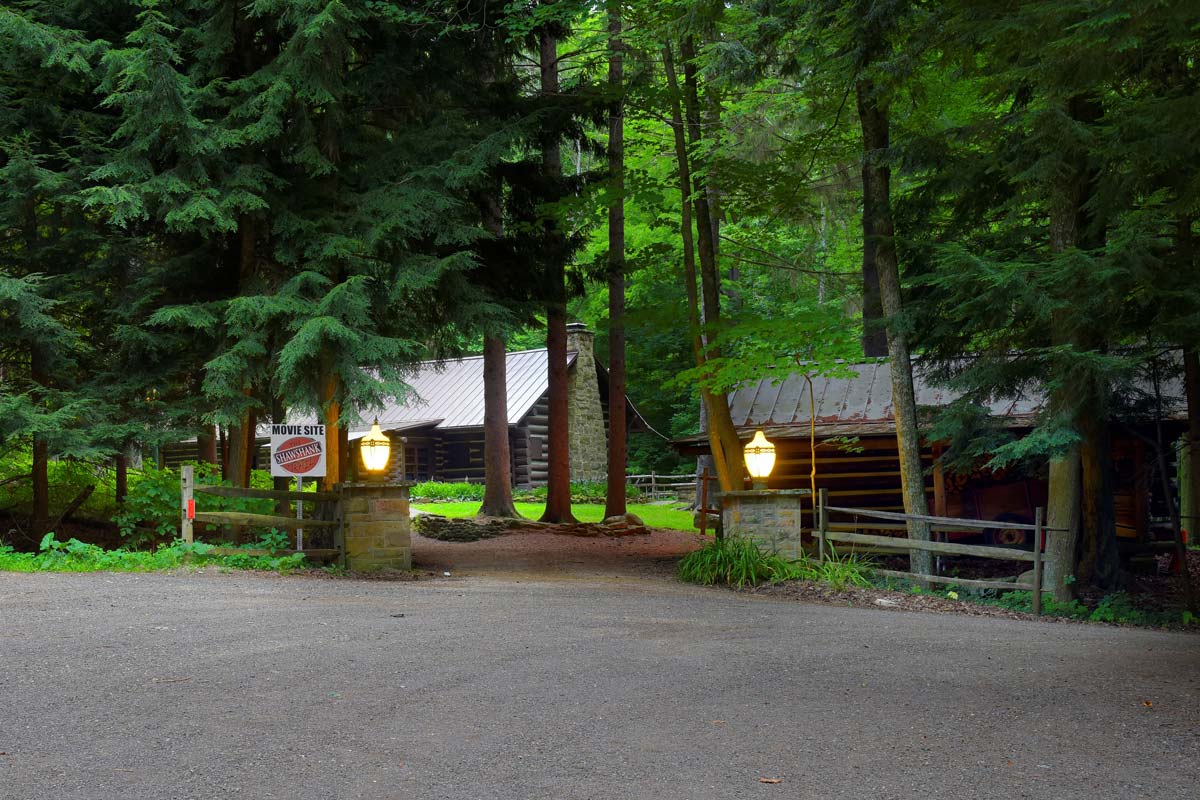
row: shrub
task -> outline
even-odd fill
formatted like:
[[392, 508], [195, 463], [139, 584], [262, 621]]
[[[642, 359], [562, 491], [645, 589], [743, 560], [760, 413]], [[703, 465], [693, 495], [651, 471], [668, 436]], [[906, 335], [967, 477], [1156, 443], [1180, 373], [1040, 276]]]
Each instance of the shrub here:
[[840, 592], [851, 586], [866, 588], [873, 585], [870, 579], [871, 567], [870, 562], [853, 553], [841, 557], [830, 547], [830, 553], [824, 561], [809, 561], [805, 564], [811, 571], [811, 575], [806, 578], [828, 584], [833, 591]]
[[411, 490], [411, 496], [414, 501], [438, 502], [471, 501], [482, 501], [485, 487], [482, 483], [473, 483], [459, 482], [451, 483], [429, 481], [415, 484]]
[[[428, 481], [415, 484], [410, 493], [413, 500], [417, 502], [457, 502], [482, 501], [484, 494], [484, 483], [453, 482], [455, 483]], [[570, 484], [572, 503], [587, 504], [597, 504], [606, 502], [607, 484], [603, 481], [577, 481]], [[525, 502], [546, 502], [547, 490], [545, 486], [513, 490], [514, 501]], [[642, 497], [641, 490], [632, 485], [627, 485], [626, 489], [628, 502], [638, 502]]]
[[809, 576], [808, 561], [790, 561], [777, 555], [764, 552], [753, 540], [742, 537], [727, 537], [709, 543], [684, 557], [680, 562], [678, 572], [680, 579], [687, 582], [709, 585], [719, 584], [742, 588], [766, 582], [800, 579]]
[[212, 547], [202, 543], [187, 544], [177, 541], [152, 551], [109, 550], [73, 539], [63, 542], [57, 541], [53, 533], [48, 533], [41, 541], [39, 553], [16, 552], [10, 547], [0, 547], [0, 570], [24, 572], [91, 572], [95, 571], [138, 572], [177, 568], [188, 562], [200, 564], [211, 564], [234, 569], [253, 569], [285, 572], [304, 566], [305, 561], [303, 553], [277, 557], [269, 556], [234, 555], [216, 556], [211, 553]]
[[[52, 519], [90, 485], [95, 488], [76, 512], [78, 516], [101, 520], [108, 520], [116, 510], [114, 473], [110, 468], [90, 462], [75, 460], [51, 460], [47, 466], [50, 510]], [[32, 467], [31, 451], [27, 448], [6, 451], [0, 461], [0, 507], [23, 515], [32, 513], [32, 482], [30, 478]]]
[[[571, 502], [575, 504], [603, 504], [607, 498], [607, 482], [598, 480], [572, 481], [570, 484]], [[514, 500], [525, 502], [545, 502], [547, 498], [547, 487], [542, 486], [525, 489], [519, 489], [514, 492]], [[626, 498], [628, 502], [635, 503], [643, 499], [643, 494], [639, 488], [631, 484], [626, 485]]]
[[[181, 501], [180, 472], [174, 469], [150, 469], [131, 474], [129, 492], [121, 509], [113, 518], [123, 538], [130, 546], [141, 547], [153, 540], [172, 537], [178, 530]], [[228, 498], [209, 495], [197, 495], [197, 504], [201, 511], [238, 511], [267, 514], [273, 513], [275, 501], [252, 498]], [[194, 465], [196, 483], [211, 485], [230, 485], [220, 479], [220, 467], [200, 461]], [[271, 488], [273, 484], [269, 471], [255, 470], [252, 474], [251, 486], [255, 488]], [[213, 527], [200, 525], [203, 530]]]

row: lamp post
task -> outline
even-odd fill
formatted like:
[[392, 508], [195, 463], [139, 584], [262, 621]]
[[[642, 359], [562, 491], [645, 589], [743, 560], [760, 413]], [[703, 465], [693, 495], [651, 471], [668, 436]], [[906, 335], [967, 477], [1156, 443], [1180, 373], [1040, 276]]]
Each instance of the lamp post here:
[[776, 449], [773, 443], [766, 439], [763, 432], [760, 428], [744, 449], [744, 458], [747, 469], [752, 479], [753, 489], [767, 489], [767, 480], [774, 466], [776, 458]]
[[363, 464], [370, 478], [374, 480], [381, 480], [386, 469], [390, 454], [390, 439], [381, 431], [377, 417], [370, 431], [360, 441], [360, 450]]

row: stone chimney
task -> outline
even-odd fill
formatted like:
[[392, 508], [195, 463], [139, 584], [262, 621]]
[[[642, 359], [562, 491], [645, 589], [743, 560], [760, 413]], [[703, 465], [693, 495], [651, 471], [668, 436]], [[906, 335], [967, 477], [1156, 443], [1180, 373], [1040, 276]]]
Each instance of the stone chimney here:
[[594, 352], [594, 335], [584, 323], [574, 322], [567, 325], [567, 350], [577, 354], [568, 381], [570, 471], [572, 480], [604, 480], [607, 472], [607, 439], [605, 418], [600, 396], [597, 367]]

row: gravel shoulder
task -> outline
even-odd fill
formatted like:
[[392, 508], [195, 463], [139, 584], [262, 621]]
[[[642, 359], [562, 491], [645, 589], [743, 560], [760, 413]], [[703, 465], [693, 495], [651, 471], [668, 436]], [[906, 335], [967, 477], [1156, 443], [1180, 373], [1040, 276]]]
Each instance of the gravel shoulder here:
[[203, 572], [141, 575], [0, 575], [0, 799], [76, 800], [249, 797], [319, 800], [330, 798], [797, 798], [1194, 798], [1200, 775], [1200, 637], [1175, 633], [813, 605], [686, 586], [651, 576], [600, 575], [542, 580], [528, 574], [385, 582]]

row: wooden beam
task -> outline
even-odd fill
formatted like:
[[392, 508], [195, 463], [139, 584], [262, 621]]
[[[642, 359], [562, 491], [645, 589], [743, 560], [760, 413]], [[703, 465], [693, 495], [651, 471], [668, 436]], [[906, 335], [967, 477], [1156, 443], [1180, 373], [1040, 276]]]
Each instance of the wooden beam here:
[[1031, 584], [1011, 582], [956, 578], [948, 576], [916, 575], [912, 573], [880, 569], [873, 569], [873, 574], [897, 578], [975, 588], [996, 589], [1008, 589], [1034, 591]]
[[[1034, 531], [1036, 526], [1031, 524], [981, 520], [977, 519], [952, 518], [927, 515], [911, 515], [852, 508], [832, 507], [828, 510], [836, 512], [865, 516], [881, 519], [901, 521], [912, 520], [924, 521], [933, 524], [940, 524], [944, 526], [955, 526], [950, 529], [964, 528], [985, 530], [990, 529], [1004, 529]], [[1048, 527], [1043, 530], [1060, 530]]]
[[1034, 554], [1028, 551], [996, 547], [927, 541], [888, 536], [880, 536], [834, 531], [830, 530], [824, 534], [828, 540], [891, 547], [903, 547], [911, 550], [916, 549], [937, 553], [952, 555], [962, 555], [1005, 560], [1034, 562], [1035, 558]]
[[290, 501], [334, 502], [340, 499], [339, 492], [301, 492], [286, 490], [276, 490], [256, 489], [221, 486], [213, 486], [195, 485], [194, 492], [232, 498], [255, 498]]
[[306, 519], [297, 519], [292, 517], [258, 514], [244, 512], [227, 511], [223, 512], [196, 512], [195, 517], [195, 522], [220, 525], [238, 525], [262, 527], [271, 527], [287, 529], [304, 528], [333, 528], [339, 525], [338, 521]]
[[299, 550], [289, 549], [275, 550], [261, 549], [251, 549], [224, 547], [214, 547], [207, 551], [207, 555], [224, 556], [242, 555], [264, 557], [277, 557], [293, 555], [300, 552], [308, 559], [314, 561], [329, 561], [341, 556], [341, 550], [333, 548], [320, 548]]

